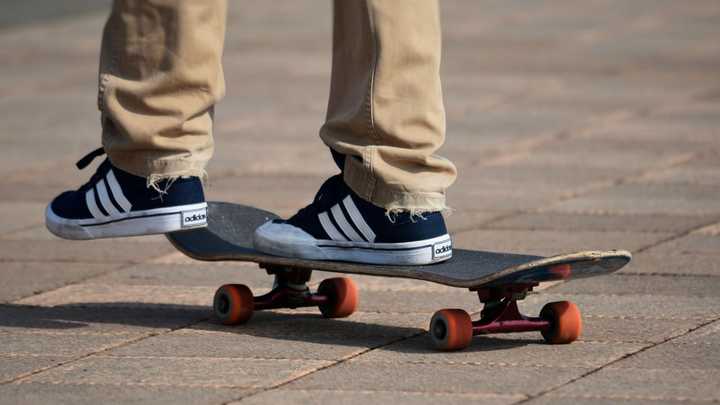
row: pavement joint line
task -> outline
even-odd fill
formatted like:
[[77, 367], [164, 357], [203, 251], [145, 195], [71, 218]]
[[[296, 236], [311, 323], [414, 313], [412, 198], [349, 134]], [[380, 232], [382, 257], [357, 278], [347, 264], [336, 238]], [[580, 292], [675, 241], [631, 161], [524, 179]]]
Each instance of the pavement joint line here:
[[612, 277], [655, 277], [678, 278], [696, 278], [717, 279], [720, 275], [714, 274], [704, 274], [682, 273], [672, 273], [650, 272], [635, 272], [629, 271], [627, 272], [621, 272], [610, 275]]
[[[93, 275], [72, 282], [66, 283], [58, 287], [52, 287], [48, 289], [41, 290], [37, 290], [30, 294], [25, 296], [20, 297], [8, 302], [9, 303], [14, 304], [25, 299], [51, 292], [62, 288], [77, 284], [82, 284], [86, 281], [90, 279], [96, 277]], [[111, 267], [100, 275], [106, 275], [114, 271], [123, 269], [127, 267], [131, 267], [133, 265], [124, 265], [117, 263], [111, 263], [106, 267]], [[95, 262], [72, 262], [79, 264], [98, 264]], [[27, 263], [46, 263], [49, 261], [30, 261]], [[114, 265], [118, 267], [113, 268]], [[0, 262], [4, 262], [2, 259]]]
[[239, 401], [259, 394], [268, 391], [274, 390], [282, 387], [323, 370], [339, 365], [343, 364], [357, 357], [376, 349], [388, 346], [401, 341], [427, 333], [423, 330], [422, 332], [418, 332], [406, 337], [401, 337], [382, 344], [359, 351], [359, 352], [344, 356], [337, 360], [333, 361], [327, 365], [318, 367], [312, 370], [308, 370], [295, 378], [290, 378], [262, 389], [258, 392], [247, 395], [244, 395], [238, 398], [223, 402], [223, 405], [229, 405], [230, 403]]
[[34, 223], [34, 224], [22, 226], [22, 227], [14, 229], [12, 229], [0, 235], [0, 240], [14, 240], [12, 237], [13, 235], [27, 231], [45, 224], [43, 223]]
[[[101, 273], [79, 279], [69, 283], [66, 283], [59, 287], [55, 287], [43, 290], [33, 291], [33, 293], [10, 301], [10, 303], [16, 303], [25, 299], [48, 293], [54, 291], [73, 285], [77, 285], [84, 284], [85, 282], [94, 278], [107, 275], [112, 272], [126, 269], [137, 265], [137, 263], [111, 263], [106, 267], [110, 267], [110, 269]], [[85, 264], [92, 264], [103, 263], [101, 262], [77, 262], [73, 261], [72, 263]], [[30, 263], [42, 263], [55, 262], [55, 260], [50, 261], [33, 261]], [[111, 268], [116, 265], [118, 267]], [[1, 259], [0, 262], [4, 262]], [[63, 263], [63, 261], [57, 261]]]
[[98, 354], [93, 356], [93, 358], [114, 359], [144, 359], [148, 360], [157, 359], [197, 360], [198, 359], [228, 361], [247, 360], [260, 361], [291, 362], [315, 361], [326, 362], [332, 361], [327, 359], [308, 357], [298, 357], [294, 358], [288, 357], [271, 357], [249, 356], [239, 356], [235, 357], [221, 356], [208, 356], [204, 355], [192, 356], [175, 356], [171, 355], [167, 356], [139, 355], [106, 354], [105, 354]]
[[154, 332], [150, 333], [112, 345], [109, 345], [99, 350], [98, 350], [78, 356], [74, 356], [69, 360], [58, 363], [30, 371], [11, 378], [6, 380], [0, 380], [0, 386], [26, 380], [34, 376], [53, 369], [85, 359], [92, 357], [94, 355], [130, 345], [152, 337], [159, 336], [172, 332], [174, 330], [185, 328], [206, 320], [207, 319], [201, 319], [201, 320], [193, 322], [162, 332]]
[[8, 358], [25, 357], [38, 358], [43, 357], [64, 358], [71, 359], [76, 356], [62, 355], [49, 354], [31, 353], [9, 352], [0, 353], [0, 357], [10, 357]]
[[704, 227], [693, 232], [700, 235], [713, 237], [716, 236], [720, 236], [720, 222], [716, 222], [718, 223], [711, 224]]
[[[631, 295], [640, 298], [645, 298], [656, 297], [659, 295], [649, 293], [643, 294], [629, 293], [625, 294], [613, 293], [598, 293], [594, 294], [582, 292], [562, 292], [562, 295], [575, 296], [581, 296], [604, 297], [615, 297], [626, 296]], [[702, 300], [714, 300], [715, 296], [698, 296], [694, 295], [688, 298]], [[549, 290], [548, 294], [558, 294]], [[664, 297], [661, 294], [660, 297]]]
[[720, 320], [720, 316], [716, 318], [702, 323], [694, 327], [689, 328], [684, 332], [672, 335], [658, 342], [647, 345], [638, 349], [638, 350], [627, 353], [614, 360], [587, 372], [566, 382], [542, 391], [535, 395], [532, 395], [528, 398], [517, 403], [518, 404], [526, 403], [531, 400], [545, 396], [561, 388], [572, 384], [580, 380], [597, 373], [604, 369], [613, 369], [615, 364], [619, 363], [626, 359], [630, 358], [651, 349], [659, 346], [663, 344], [687, 335], [693, 332]]
[[[45, 331], [41, 330], [19, 330], [2, 329], [0, 331], [0, 335], [29, 335], [52, 336], [128, 336], [137, 336], [143, 332], [84, 332], [75, 332], [71, 331], [67, 332]], [[168, 329], [166, 328], [159, 328], [155, 330]]]
[[656, 165], [640, 169], [633, 173], [612, 179], [602, 180], [592, 183], [587, 186], [576, 191], [571, 190], [560, 195], [560, 198], [547, 204], [547, 206], [539, 208], [540, 212], [544, 212], [560, 203], [599, 191], [608, 189], [625, 184], [631, 184], [634, 180], [639, 179], [648, 174], [658, 170], [664, 170], [683, 165], [696, 159], [699, 153], [693, 153], [690, 152], [672, 156], [665, 159]]
[[667, 401], [669, 400], [678, 402], [697, 403], [703, 404], [708, 403], [716, 403], [720, 402], [720, 399], [716, 398], [694, 398], [684, 397], [648, 396], [626, 395], [558, 395], [554, 394], [549, 396], [549, 398], [581, 399], [598, 400], [602, 400], [606, 399], [613, 400], [630, 400], [653, 401]]
[[[585, 318], [594, 319], [605, 319], [628, 320], [638, 320], [661, 321], [703, 321], [709, 319], [702, 317], [656, 317], [636, 316], [632, 316], [600, 315], [595, 315], [590, 314], [582, 316]], [[712, 314], [717, 316], [717, 313]]]
[[[685, 212], [681, 214], [674, 214], [666, 212], [657, 212], [640, 214], [631, 212], [605, 209], [572, 209], [554, 210], [550, 207], [541, 207], [541, 208], [530, 210], [524, 209], [523, 214], [541, 214], [545, 213], [552, 214], [582, 215], [595, 216], [614, 216], [623, 217], [642, 216], [665, 217], [673, 217], [677, 216], [682, 217], [698, 218], [703, 217], [711, 217], [716, 218], [719, 216], [715, 213], [699, 212]], [[648, 231], [646, 232], [663, 233], [667, 233], [667, 231]]]
[[[13, 381], [9, 385], [31, 384], [61, 385], [80, 386], [115, 386], [119, 387], [128, 386], [151, 387], [166, 387], [189, 388], [206, 388], [229, 389], [254, 389], [261, 388], [260, 386], [246, 385], [216, 384], [200, 384], [170, 383], [148, 382], [94, 382], [90, 381], [86, 382], [67, 381], [63, 380], [39, 381]], [[0, 383], [1, 386], [8, 383]]]
[[653, 248], [661, 246], [663, 244], [677, 240], [690, 235], [697, 231], [707, 227], [707, 226], [715, 224], [714, 220], [713, 222], [698, 225], [682, 232], [677, 233], [673, 235], [637, 249], [634, 253], [638, 254], [649, 250]]
[[[649, 168], [639, 170], [637, 174], [632, 174], [614, 179], [602, 180], [579, 190], [571, 190], [561, 194], [559, 198], [540, 207], [533, 210], [537, 213], [543, 213], [560, 203], [595, 192], [612, 188], [626, 183], [637, 177], [642, 176], [654, 170], [672, 168], [686, 163], [694, 159], [697, 153], [686, 153], [670, 159], [667, 163]], [[522, 215], [526, 210], [515, 210], [508, 213], [491, 218], [465, 230], [454, 232], [457, 234], [490, 227], [494, 223]]]
[[[269, 387], [263, 389], [257, 392], [246, 395], [240, 397], [223, 403], [223, 405], [229, 405], [234, 402], [237, 402], [250, 397], [266, 392], [278, 389], [291, 383], [318, 372], [327, 369], [352, 361], [369, 352], [389, 346], [394, 344], [421, 336], [427, 333], [425, 329], [413, 334], [395, 339], [385, 343], [359, 351], [359, 352], [342, 357], [328, 365], [319, 367], [314, 370], [310, 370], [295, 379], [289, 379]], [[470, 313], [470, 317], [478, 315], [481, 311], [475, 311]]]
[[527, 396], [523, 394], [510, 394], [486, 392], [474, 392], [470, 393], [454, 392], [432, 391], [434, 392], [407, 390], [370, 390], [337, 389], [319, 389], [309, 388], [298, 389], [290, 388], [293, 392], [314, 393], [318, 392], [335, 393], [363, 393], [367, 394], [384, 393], [416, 394], [426, 396], [431, 396], [446, 397], [451, 396], [456, 397], [479, 398], [515, 398], [522, 399]]
[[[566, 370], [579, 369], [585, 370], [589, 368], [587, 364], [583, 366], [555, 365], [536, 363], [495, 362], [453, 361], [401, 361], [401, 362], [389, 360], [364, 360], [363, 363], [398, 364], [397, 363], [419, 365], [446, 365], [450, 366], [454, 365], [469, 366], [476, 366], [481, 367], [486, 366], [502, 368], [515, 368], [538, 369], [562, 369]], [[611, 359], [607, 359], [609, 362]]]

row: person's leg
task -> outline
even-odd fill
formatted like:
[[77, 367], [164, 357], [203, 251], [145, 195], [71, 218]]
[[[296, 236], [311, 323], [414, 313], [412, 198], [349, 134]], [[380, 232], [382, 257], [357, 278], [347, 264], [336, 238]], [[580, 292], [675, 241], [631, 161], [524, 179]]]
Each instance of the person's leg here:
[[451, 162], [434, 154], [445, 140], [445, 117], [440, 79], [441, 35], [438, 1], [434, 0], [376, 0], [352, 1], [336, 0], [334, 12], [334, 36], [331, 90], [326, 122], [319, 135], [333, 151], [353, 157], [344, 160], [344, 181], [362, 198], [389, 210], [437, 211], [445, 208], [445, 191], [454, 181], [457, 171]]
[[336, 0], [334, 4], [334, 41], [331, 91], [326, 123], [321, 130], [321, 138], [330, 147], [344, 174], [330, 179], [322, 186], [313, 203], [288, 220], [267, 223], [256, 231], [254, 242], [257, 249], [272, 254], [310, 259], [349, 261], [382, 264], [425, 264], [449, 259], [452, 254], [452, 244], [440, 211], [445, 208], [445, 191], [455, 179], [456, 169], [451, 162], [434, 154], [444, 141], [445, 121], [439, 73], [441, 37], [437, 0]]
[[104, 148], [113, 165], [135, 175], [155, 179], [184, 175], [202, 175], [206, 164], [213, 153], [212, 122], [213, 105], [224, 95], [224, 79], [221, 65], [226, 19], [226, 0], [185, 1], [181, 0], [115, 0], [112, 12], [105, 26], [101, 52], [98, 102], [102, 117]]
[[[212, 126], [212, 107], [224, 94], [224, 80], [221, 66], [226, 14], [226, 0], [185, 1], [181, 0], [115, 0], [103, 34], [100, 70], [98, 103], [101, 112], [103, 149], [109, 155], [88, 182], [77, 190], [63, 193], [51, 202], [46, 211], [46, 223], [49, 230], [60, 237], [78, 239], [162, 233], [206, 225], [207, 215], [201, 181], [205, 166], [213, 151]], [[100, 152], [96, 151], [77, 164], [82, 168]]]

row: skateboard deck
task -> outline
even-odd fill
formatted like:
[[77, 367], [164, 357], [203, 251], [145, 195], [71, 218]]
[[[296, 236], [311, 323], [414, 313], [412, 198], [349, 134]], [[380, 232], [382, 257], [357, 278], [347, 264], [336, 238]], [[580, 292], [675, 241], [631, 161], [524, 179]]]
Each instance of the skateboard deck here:
[[541, 282], [562, 279], [588, 277], [611, 273], [621, 268], [631, 260], [631, 254], [625, 251], [584, 251], [548, 257], [511, 253], [458, 249], [453, 249], [452, 259], [435, 264], [415, 266], [370, 265], [346, 262], [307, 260], [281, 257], [265, 254], [254, 250], [252, 241], [254, 229], [266, 222], [278, 217], [273, 213], [252, 207], [222, 202], [210, 202], [208, 208], [208, 227], [194, 230], [167, 234], [168, 238], [177, 249], [192, 258], [204, 261], [247, 261], [262, 264], [345, 273], [407, 278], [429, 281], [455, 287], [473, 288], [489, 284], [499, 285], [515, 282]]
[[276, 277], [276, 284], [269, 293], [255, 297], [247, 286], [236, 284], [227, 284], [220, 287], [215, 294], [213, 308], [216, 316], [223, 324], [232, 325], [247, 322], [254, 311], [272, 309], [316, 306], [326, 318], [340, 318], [349, 316], [356, 310], [358, 303], [357, 287], [351, 279], [343, 277], [324, 279], [313, 293], [307, 285], [313, 270], [332, 272], [415, 279], [468, 289], [477, 294], [484, 307], [478, 320], [472, 321], [468, 313], [458, 308], [438, 310], [431, 319], [429, 332], [435, 347], [442, 350], [458, 350], [469, 345], [473, 336], [484, 334], [539, 331], [547, 342], [555, 344], [569, 343], [579, 338], [582, 328], [580, 312], [576, 305], [566, 300], [545, 304], [538, 317], [529, 317], [520, 313], [516, 303], [541, 282], [596, 276], [615, 272], [631, 261], [631, 253], [622, 250], [602, 251], [584, 251], [547, 257], [513, 253], [460, 249], [454, 248], [452, 259], [431, 265], [411, 266], [372, 265], [346, 262], [306, 260], [269, 255], [255, 250], [252, 241], [255, 229], [267, 221], [277, 218], [276, 214], [249, 206], [220, 202], [209, 202], [208, 207], [208, 227], [166, 234], [169, 241], [180, 251], [192, 258], [205, 261], [239, 261], [254, 262]]

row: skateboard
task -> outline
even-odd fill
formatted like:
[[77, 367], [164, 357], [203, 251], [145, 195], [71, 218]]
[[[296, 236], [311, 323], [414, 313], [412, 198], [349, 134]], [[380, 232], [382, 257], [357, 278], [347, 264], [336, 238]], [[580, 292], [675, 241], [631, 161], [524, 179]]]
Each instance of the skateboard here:
[[517, 303], [542, 282], [597, 276], [616, 272], [631, 260], [631, 253], [622, 250], [602, 251], [585, 251], [548, 257], [510, 253], [455, 249], [450, 260], [430, 265], [414, 266], [373, 265], [345, 262], [305, 260], [268, 255], [254, 250], [252, 240], [254, 230], [265, 222], [279, 217], [271, 212], [244, 205], [211, 201], [208, 205], [208, 227], [172, 233], [165, 235], [177, 249], [193, 259], [205, 261], [236, 261], [255, 262], [276, 280], [274, 288], [267, 294], [255, 297], [247, 286], [236, 284], [225, 284], [216, 291], [213, 302], [214, 313], [223, 324], [234, 325], [248, 322], [254, 311], [283, 308], [317, 307], [325, 318], [340, 318], [350, 316], [358, 306], [358, 293], [356, 285], [350, 278], [343, 277], [324, 279], [313, 293], [307, 286], [313, 270], [343, 273], [414, 279], [467, 289], [476, 294], [484, 305], [478, 320], [473, 321], [468, 313], [461, 309], [443, 309], [436, 312], [430, 321], [429, 333], [436, 348], [442, 350], [455, 350], [467, 347], [474, 336], [482, 334], [539, 331], [547, 343], [558, 344], [570, 343], [580, 336], [582, 328], [581, 314], [577, 306], [569, 301], [552, 302], [545, 305], [536, 318], [520, 314]]

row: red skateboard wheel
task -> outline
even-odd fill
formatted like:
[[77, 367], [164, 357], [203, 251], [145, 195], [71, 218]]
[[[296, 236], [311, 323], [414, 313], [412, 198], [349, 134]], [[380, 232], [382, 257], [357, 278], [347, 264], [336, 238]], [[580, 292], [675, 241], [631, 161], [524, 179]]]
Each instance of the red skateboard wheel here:
[[541, 332], [546, 342], [553, 344], [566, 344], [574, 341], [582, 334], [582, 322], [580, 310], [575, 304], [569, 301], [547, 303], [542, 309], [540, 313], [540, 317], [550, 322], [551, 327]]
[[250, 289], [246, 285], [232, 284], [227, 284], [219, 287], [214, 296], [213, 307], [216, 317], [225, 325], [235, 325], [247, 322], [252, 316], [254, 308], [254, 297]]

